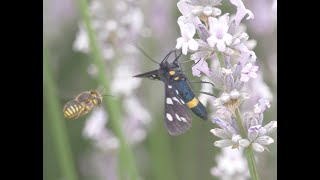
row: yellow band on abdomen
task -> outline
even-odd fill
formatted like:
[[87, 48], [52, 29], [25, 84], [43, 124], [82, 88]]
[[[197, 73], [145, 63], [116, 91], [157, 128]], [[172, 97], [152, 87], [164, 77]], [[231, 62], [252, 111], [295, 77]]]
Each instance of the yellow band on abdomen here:
[[198, 105], [199, 101], [195, 96], [191, 101], [187, 102], [187, 105], [190, 109]]

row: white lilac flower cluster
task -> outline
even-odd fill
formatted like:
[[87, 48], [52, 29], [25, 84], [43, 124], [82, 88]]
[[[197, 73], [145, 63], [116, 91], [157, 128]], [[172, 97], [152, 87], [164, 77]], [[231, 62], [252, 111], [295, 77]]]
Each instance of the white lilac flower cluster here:
[[[256, 54], [250, 49], [254, 48], [250, 44], [249, 37], [240, 23], [243, 18], [247, 15], [246, 20], [254, 18], [253, 12], [247, 9], [241, 0], [230, 0], [231, 4], [235, 5], [237, 9], [236, 14], [231, 17], [228, 12], [224, 14], [219, 8], [221, 4], [221, 0], [182, 0], [177, 3], [178, 8], [182, 14], [177, 21], [180, 28], [182, 37], [178, 38], [176, 48], [178, 49], [182, 48], [183, 54], [192, 53], [191, 58], [196, 64], [192, 67], [193, 75], [197, 76], [206, 75], [221, 91], [220, 95], [213, 101], [213, 105], [217, 108], [216, 114], [212, 121], [221, 127], [211, 130], [213, 134], [223, 139], [214, 143], [217, 147], [223, 147], [229, 146], [236, 147], [248, 147], [251, 143], [256, 151], [261, 152], [265, 149], [265, 145], [273, 143], [272, 137], [266, 136], [276, 128], [275, 120], [262, 128], [263, 113], [267, 107], [270, 107], [269, 101], [263, 98], [254, 107], [253, 112], [244, 113], [242, 118], [243, 124], [247, 131], [247, 137], [241, 137], [239, 128], [235, 120], [235, 110], [239, 107], [243, 100], [250, 99], [249, 92], [244, 92], [243, 88], [248, 81], [253, 78], [257, 78], [257, 72], [259, 68], [256, 64]], [[213, 61], [221, 62], [219, 66], [209, 67], [209, 63], [214, 64]], [[195, 37], [197, 31], [199, 39]]]
[[[125, 136], [127, 140], [130, 144], [135, 144], [140, 142], [146, 137], [146, 127], [149, 123], [150, 119], [150, 114], [142, 105], [139, 99], [132, 93], [141, 85], [141, 79], [131, 79], [133, 73], [139, 70], [140, 63], [138, 63], [139, 53], [135, 47], [134, 42], [148, 31], [144, 24], [144, 16], [141, 10], [134, 1], [126, 0], [114, 0], [110, 1], [96, 0], [91, 0], [89, 6], [89, 12], [99, 49], [101, 50], [103, 59], [108, 65], [107, 70], [108, 74], [106, 76], [112, 78], [111, 83], [111, 94], [115, 96], [125, 96], [123, 104], [124, 114], [123, 132], [128, 132]], [[118, 140], [109, 129], [106, 128], [108, 114], [102, 109], [97, 108], [87, 120], [82, 134], [89, 139], [100, 149], [105, 150], [118, 148]], [[79, 24], [79, 30], [73, 45], [73, 50], [85, 53], [90, 53], [90, 46], [88, 34], [81, 21]], [[88, 73], [94, 77], [97, 73], [97, 67], [92, 63], [88, 68]], [[117, 63], [108, 63], [117, 57]]]

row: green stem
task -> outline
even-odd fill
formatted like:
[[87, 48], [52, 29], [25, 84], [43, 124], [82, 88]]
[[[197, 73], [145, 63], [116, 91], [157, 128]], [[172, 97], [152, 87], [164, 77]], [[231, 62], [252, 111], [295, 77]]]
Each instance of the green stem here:
[[216, 50], [218, 58], [219, 59], [220, 67], [223, 68], [225, 67], [225, 62], [223, 56], [223, 54], [221, 52], [217, 51]]
[[59, 161], [60, 166], [59, 166], [64, 178], [61, 179], [77, 180], [78, 176], [74, 164], [70, 147], [68, 140], [67, 132], [65, 123], [65, 119], [62, 116], [62, 108], [58, 102], [56, 90], [56, 86], [49, 67], [50, 67], [48, 60], [48, 55], [47, 51], [45, 47], [43, 47], [44, 77], [44, 91], [47, 104], [48, 111], [49, 115], [46, 117], [51, 117], [48, 119], [52, 130], [52, 137], [54, 142], [57, 149], [58, 163]]
[[250, 146], [246, 148], [245, 153], [246, 151], [247, 160], [249, 168], [250, 174], [252, 180], [259, 180], [258, 171], [257, 171], [255, 159], [252, 146], [251, 144]]
[[[119, 156], [119, 172], [122, 179], [126, 176], [123, 167], [126, 167], [128, 171], [128, 176], [133, 180], [138, 180], [139, 176], [137, 168], [136, 169], [133, 153], [130, 148], [126, 141], [122, 131], [121, 123], [122, 119], [121, 112], [121, 104], [119, 99], [111, 99], [107, 98], [104, 100], [104, 104], [107, 110], [110, 120], [111, 125], [113, 128], [115, 135], [118, 137], [120, 145]], [[90, 49], [94, 58], [95, 63], [98, 69], [98, 80], [99, 84], [102, 84], [106, 91], [110, 92], [109, 80], [106, 77], [107, 73], [105, 64], [102, 59], [101, 54], [96, 41], [95, 34], [91, 25], [87, 0], [79, 0], [81, 13], [87, 31], [89, 36], [90, 44]]]
[[[247, 159], [250, 175], [252, 180], [259, 180], [258, 172], [257, 171], [256, 164], [253, 151], [252, 145], [248, 146], [245, 151], [247, 158]], [[236, 108], [235, 111], [236, 120], [238, 127], [239, 127], [241, 136], [247, 138], [245, 130], [243, 124], [242, 125], [241, 114], [239, 108]]]
[[239, 108], [236, 108], [235, 111], [236, 120], [238, 127], [239, 127], [241, 136], [245, 138], [247, 137], [246, 134], [246, 132], [243, 125], [241, 118], [241, 114]]
[[[167, 133], [166, 135], [163, 128], [156, 128], [152, 131], [151, 131], [148, 137], [148, 144], [149, 146], [152, 159], [152, 179], [155, 180], [173, 180], [177, 179], [177, 177], [176, 172], [177, 174], [174, 158], [175, 158], [170, 145], [170, 137], [168, 137]], [[155, 122], [155, 127], [161, 126], [163, 122], [162, 121], [159, 121]]]

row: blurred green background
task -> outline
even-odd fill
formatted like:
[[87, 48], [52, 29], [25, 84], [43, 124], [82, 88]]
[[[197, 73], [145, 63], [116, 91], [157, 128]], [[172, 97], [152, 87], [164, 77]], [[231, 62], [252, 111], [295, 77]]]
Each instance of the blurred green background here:
[[[75, 120], [67, 120], [63, 118], [62, 109], [65, 103], [81, 92], [99, 87], [96, 79], [87, 73], [88, 66], [92, 63], [93, 56], [72, 50], [78, 29], [78, 24], [81, 18], [78, 0], [45, 0], [43, 9], [44, 19], [44, 42], [46, 59], [49, 71], [44, 72], [45, 77], [49, 72], [53, 80], [50, 92], [44, 86], [43, 119], [43, 180], [66, 180], [65, 171], [72, 170], [73, 165], [77, 178], [83, 180], [101, 179], [98, 174], [92, 175], [83, 168], [83, 164], [89, 163], [88, 154], [98, 154], [107, 161], [111, 160], [107, 152], [101, 152], [87, 139], [83, 137], [82, 132], [88, 115]], [[148, 108], [151, 118], [151, 123], [145, 139], [137, 145], [132, 147], [137, 167], [142, 178], [148, 180], [176, 179], [191, 180], [200, 179], [204, 180], [217, 179], [210, 174], [210, 168], [216, 165], [215, 157], [221, 150], [213, 146], [214, 141], [219, 140], [208, 131], [215, 127], [211, 122], [205, 123], [193, 115], [193, 124], [191, 130], [181, 136], [173, 137], [168, 134], [163, 124], [164, 92], [163, 83], [146, 80], [143, 80], [139, 90], [135, 92], [144, 106]], [[174, 48], [177, 39], [180, 35], [179, 28], [176, 21], [180, 14], [176, 6], [176, 1], [151, 1], [143, 0], [138, 2], [145, 17], [145, 23], [154, 34], [142, 41], [142, 45], [147, 53], [159, 61], [170, 50]], [[259, 14], [255, 13], [255, 20], [248, 24], [247, 31], [251, 39], [256, 39], [258, 44], [255, 50], [265, 81], [270, 88], [273, 95], [272, 106], [266, 113], [264, 119], [264, 124], [272, 120], [276, 120], [277, 105], [276, 58], [276, 25], [266, 32], [264, 27], [260, 27], [266, 17], [259, 18]], [[258, 155], [258, 171], [262, 179], [277, 179], [277, 141], [276, 132], [271, 136], [275, 139], [275, 143], [268, 147], [271, 152], [264, 152]], [[139, 61], [142, 66], [137, 74], [158, 68], [158, 65], [152, 63], [141, 54]], [[253, 11], [261, 11], [259, 3], [251, 1], [244, 1], [247, 8]], [[64, 141], [68, 145], [64, 148], [70, 150], [70, 154], [60, 155], [59, 140]], [[165, 18], [166, 26], [160, 30], [151, 24], [157, 22], [157, 18], [161, 19]], [[156, 16], [155, 9], [164, 10], [169, 13], [166, 17]], [[58, 101], [57, 109], [53, 108], [52, 101]], [[187, 75], [191, 79], [196, 79], [188, 70]], [[223, 10], [233, 9], [228, 6], [223, 6]], [[62, 166], [61, 158], [68, 162]], [[270, 7], [266, 6], [264, 11], [269, 12]], [[46, 76], [43, 81], [48, 84]], [[195, 85], [195, 90], [201, 87]], [[267, 3], [261, 0], [260, 4]]]

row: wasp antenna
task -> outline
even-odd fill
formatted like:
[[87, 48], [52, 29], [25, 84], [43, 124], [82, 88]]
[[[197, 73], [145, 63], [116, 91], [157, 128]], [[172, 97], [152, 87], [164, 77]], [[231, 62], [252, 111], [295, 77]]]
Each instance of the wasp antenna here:
[[142, 54], [144, 54], [148, 59], [149, 57], [149, 61], [150, 60], [158, 64], [159, 64], [159, 63], [151, 58], [140, 46], [135, 43], [134, 43], [137, 49], [139, 49]]
[[161, 62], [162, 64], [164, 60], [165, 62], [173, 51], [174, 53], [175, 51], [176, 50], [171, 50], [165, 57]]
[[101, 95], [104, 96], [114, 97], [116, 96], [110, 95]]
[[105, 88], [105, 87], [104, 85], [100, 92], [101, 95], [102, 93]]
[[174, 63], [178, 65], [177, 63], [176, 63], [178, 59], [179, 59], [182, 54], [182, 52], [180, 49], [180, 53], [177, 57], [177, 51], [179, 50], [174, 50], [175, 54], [175, 58], [173, 62]]

